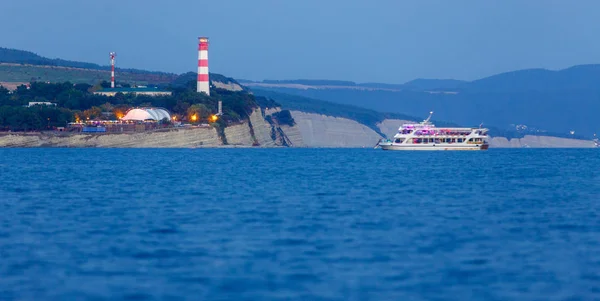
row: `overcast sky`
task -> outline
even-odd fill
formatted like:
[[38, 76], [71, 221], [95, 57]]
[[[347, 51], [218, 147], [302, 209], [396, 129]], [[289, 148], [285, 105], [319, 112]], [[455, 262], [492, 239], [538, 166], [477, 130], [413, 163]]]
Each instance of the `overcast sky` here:
[[502, 72], [528, 68], [560, 69], [578, 64], [600, 63], [600, 1], [524, 0], [465, 1], [389, 0], [230, 0], [187, 0], [167, 1], [151, 0], [91, 1], [73, 0], [4, 0], [0, 5], [0, 46], [28, 50], [48, 57], [108, 64], [108, 52], [117, 51], [117, 66], [181, 73], [195, 70], [197, 63], [197, 36], [210, 37], [210, 71], [237, 78], [257, 80], [268, 79], [331, 79], [367, 82], [402, 83], [415, 78], [448, 78], [472, 80]]

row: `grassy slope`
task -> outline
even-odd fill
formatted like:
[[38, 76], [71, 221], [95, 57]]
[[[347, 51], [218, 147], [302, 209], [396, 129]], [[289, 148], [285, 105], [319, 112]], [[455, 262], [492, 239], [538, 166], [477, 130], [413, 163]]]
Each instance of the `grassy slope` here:
[[[53, 66], [24, 65], [14, 64], [0, 64], [0, 82], [23, 82], [38, 81], [61, 82], [69, 81], [76, 83], [82, 83], [95, 84], [103, 80], [110, 81], [110, 71]], [[116, 77], [117, 81], [133, 84], [160, 84], [172, 82], [178, 75], [146, 73], [122, 72], [117, 72]]]

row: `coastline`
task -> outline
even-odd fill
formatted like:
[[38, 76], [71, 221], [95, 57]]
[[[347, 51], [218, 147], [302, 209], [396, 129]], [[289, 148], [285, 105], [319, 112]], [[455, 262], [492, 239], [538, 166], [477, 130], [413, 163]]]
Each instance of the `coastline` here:
[[[6, 132], [0, 133], [0, 148], [279, 148], [286, 147], [274, 142], [261, 139], [257, 142], [248, 131], [248, 124], [241, 124], [226, 128], [226, 139], [229, 143], [224, 143], [214, 127], [191, 128], [180, 128], [164, 129], [153, 131], [126, 133], [107, 133], [97, 134], [53, 132]], [[526, 136], [522, 138], [507, 139], [503, 137], [490, 137], [490, 149], [501, 148], [595, 148], [593, 141], [543, 136]], [[291, 148], [366, 148], [366, 146], [359, 146], [351, 145], [343, 146], [339, 144], [331, 145], [321, 143], [305, 145], [297, 144]]]

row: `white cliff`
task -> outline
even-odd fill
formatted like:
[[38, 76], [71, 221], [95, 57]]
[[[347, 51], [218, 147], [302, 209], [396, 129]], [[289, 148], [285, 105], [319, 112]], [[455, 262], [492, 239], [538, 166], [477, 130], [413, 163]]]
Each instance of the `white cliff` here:
[[247, 122], [243, 123], [229, 126], [224, 129], [225, 136], [228, 144], [238, 146], [249, 146], [253, 145], [255, 141], [250, 133], [250, 128]]
[[192, 147], [213, 147], [223, 145], [215, 129], [211, 127], [206, 128], [177, 129], [147, 132], [110, 134], [57, 134], [53, 133], [11, 134], [6, 134], [0, 135], [0, 147], [97, 147], [140, 148], [169, 148]]
[[295, 146], [318, 147], [373, 147], [381, 137], [378, 133], [366, 126], [354, 120], [298, 111], [290, 111], [293, 118], [296, 124], [292, 127], [282, 127], [282, 129]]
[[391, 139], [398, 131], [398, 130], [402, 124], [414, 122], [414, 121], [403, 120], [397, 119], [386, 119], [377, 124], [377, 126], [380, 130], [380, 132], [384, 134], [386, 137]]
[[490, 148], [520, 148], [524, 147], [537, 148], [594, 148], [595, 146], [593, 141], [589, 140], [574, 139], [545, 136], [539, 136], [527, 135], [522, 138], [515, 138], [509, 139], [502, 137], [494, 137], [490, 139]]
[[258, 144], [262, 146], [277, 146], [276, 141], [273, 140], [272, 133], [272, 125], [268, 123], [263, 115], [262, 111], [258, 107], [252, 111], [249, 117], [252, 127], [255, 139]]

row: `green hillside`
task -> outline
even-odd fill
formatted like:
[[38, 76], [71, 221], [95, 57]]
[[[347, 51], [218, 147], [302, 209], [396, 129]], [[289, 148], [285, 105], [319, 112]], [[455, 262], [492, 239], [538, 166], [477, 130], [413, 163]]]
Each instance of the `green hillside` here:
[[[28, 51], [4, 48], [0, 48], [0, 82], [30, 82], [34, 81], [51, 82], [63, 82], [68, 81], [76, 83], [81, 83], [94, 84], [104, 80], [108, 81], [110, 78], [110, 67], [97, 65], [97, 64], [56, 59], [49, 59]], [[123, 83], [143, 85], [152, 84], [166, 84], [170, 83], [177, 78], [178, 74], [123, 68], [116, 68], [116, 80]]]
[[[76, 83], [81, 83], [94, 84], [103, 81], [110, 81], [110, 71], [54, 66], [48, 66], [26, 65], [0, 63], [0, 82], [30, 82], [34, 81], [51, 82], [61, 82], [68, 81]], [[116, 78], [117, 82], [142, 85], [153, 84], [167, 84], [173, 81], [178, 75], [127, 72], [126, 72], [117, 72]]]

